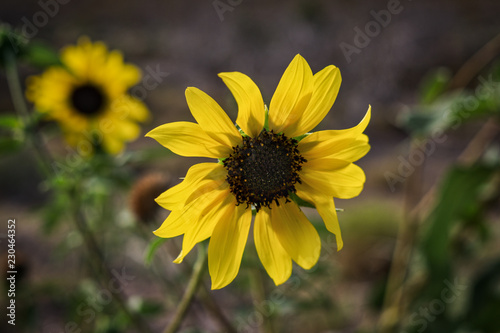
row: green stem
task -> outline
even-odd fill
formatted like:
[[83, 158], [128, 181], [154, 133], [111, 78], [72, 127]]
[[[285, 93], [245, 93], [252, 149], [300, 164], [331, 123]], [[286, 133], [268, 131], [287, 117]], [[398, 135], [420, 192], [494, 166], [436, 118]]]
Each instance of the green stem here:
[[25, 101], [21, 83], [19, 77], [15, 54], [9, 49], [5, 49], [3, 55], [5, 63], [5, 71], [10, 92], [14, 107], [25, 129], [29, 129], [25, 134], [32, 134], [27, 136], [34, 148], [35, 153], [40, 161], [41, 168], [47, 177], [50, 177], [52, 173], [51, 171], [50, 154], [48, 153], [43, 145], [43, 139], [40, 134], [31, 128], [29, 128], [31, 121], [31, 116]]
[[[226, 316], [219, 305], [212, 296], [205, 284], [201, 283], [200, 284], [197, 294], [197, 298], [207, 310], [211, 313], [212, 317], [216, 320], [225, 331], [227, 333], [237, 333], [236, 329], [231, 322]], [[158, 258], [158, 264], [164, 265], [167, 264], [165, 259], [170, 256], [171, 252], [179, 253], [177, 248], [175, 251], [169, 251], [166, 246], [162, 246], [162, 248], [165, 252], [166, 256], [157, 255], [153, 257], [151, 266], [153, 271], [157, 277], [164, 285], [166, 290], [176, 292], [178, 288], [176, 288], [175, 284], [164, 276], [164, 274], [161, 274], [154, 269], [155, 262]], [[147, 235], [144, 228], [139, 228], [144, 240], [148, 240], [150, 233], [149, 228]], [[192, 275], [192, 269], [185, 265], [181, 265], [185, 270], [190, 269]], [[174, 245], [170, 241], [167, 245]], [[189, 272], [185, 273], [189, 275]]]
[[[259, 267], [255, 267], [252, 271], [250, 277], [250, 281], [252, 288], [252, 292], [255, 305], [264, 304], [267, 298], [263, 280], [262, 276], [262, 272]], [[272, 319], [273, 313], [263, 314], [263, 322], [261, 332], [266, 333], [274, 333], [273, 323]]]
[[198, 247], [198, 256], [196, 261], [194, 265], [193, 271], [185, 292], [178, 307], [173, 319], [167, 327], [165, 328], [164, 333], [172, 333], [176, 332], [179, 328], [194, 298], [196, 292], [200, 284], [204, 269], [207, 259], [208, 255], [206, 249], [200, 244]]
[[[95, 260], [90, 259], [89, 262], [94, 269], [97, 277], [101, 277], [104, 279], [102, 282], [105, 289], [113, 277], [95, 240], [92, 233], [89, 229], [80, 209], [78, 202], [69, 190], [67, 194], [72, 200], [72, 210], [75, 223], [85, 242], [89, 253]], [[18, 73], [15, 55], [8, 48], [3, 54], [5, 62], [6, 75], [9, 88], [15, 109], [23, 123], [25, 127], [30, 124], [31, 117], [25, 101], [21, 84]], [[42, 136], [34, 129], [27, 131], [28, 138], [34, 146], [34, 151], [47, 178], [52, 178], [56, 175], [51, 167], [53, 160], [43, 144]], [[115, 301], [140, 332], [150, 333], [151, 331], [139, 316], [128, 309], [124, 300], [118, 293], [111, 293]], [[94, 261], [98, 263], [99, 269], [93, 265]]]
[[[101, 250], [97, 243], [93, 234], [89, 228], [84, 216], [79, 208], [76, 200], [74, 200], [72, 210], [75, 223], [83, 239], [89, 254], [89, 263], [95, 274], [96, 278], [100, 278], [103, 286], [107, 288], [107, 286], [114, 278], [110, 270], [107, 265]], [[111, 293], [114, 300], [131, 321], [136, 328], [141, 332], [151, 332], [151, 331], [145, 322], [134, 312], [130, 311], [126, 304], [126, 302], [119, 293]]]
[[15, 56], [10, 49], [6, 48], [4, 51], [3, 55], [5, 62], [5, 70], [10, 92], [14, 106], [24, 124], [26, 124], [30, 117], [27, 106], [25, 102], [23, 92], [19, 78]]

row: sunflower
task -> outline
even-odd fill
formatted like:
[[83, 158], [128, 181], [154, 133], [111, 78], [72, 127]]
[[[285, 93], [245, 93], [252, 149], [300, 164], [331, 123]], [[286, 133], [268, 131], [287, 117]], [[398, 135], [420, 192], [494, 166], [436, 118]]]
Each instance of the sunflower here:
[[130, 64], [124, 63], [122, 54], [116, 50], [108, 51], [106, 45], [101, 42], [92, 43], [87, 37], [81, 37], [76, 45], [68, 46], [61, 51], [61, 60], [62, 66], [52, 66], [39, 76], [28, 77], [26, 95], [34, 105], [36, 110], [44, 114], [49, 119], [57, 121], [60, 125], [69, 144], [78, 149], [79, 154], [88, 155], [92, 153], [96, 147], [101, 147], [109, 153], [114, 154], [119, 153], [124, 147], [125, 142], [133, 140], [138, 137], [140, 130], [138, 123], [146, 120], [149, 116], [149, 112], [146, 106], [138, 99], [127, 94], [127, 90], [140, 81], [141, 77], [140, 69]]
[[236, 127], [219, 105], [209, 96], [197, 88], [189, 87], [186, 91], [187, 104], [197, 123], [179, 122], [164, 124], [146, 134], [178, 155], [217, 158], [218, 162], [196, 164], [189, 169], [183, 181], [160, 195], [155, 201], [171, 212], [160, 228], [153, 232], [158, 236], [166, 238], [184, 235], [181, 252], [174, 262], [179, 264], [196, 244], [210, 237], [208, 252], [209, 271], [212, 281], [212, 289], [219, 289], [230, 283], [237, 275], [250, 229], [253, 210], [255, 214], [253, 231], [256, 250], [265, 269], [277, 286], [291, 277], [292, 260], [305, 269], [310, 269], [318, 261], [321, 245], [319, 235], [297, 204], [300, 199], [314, 205], [329, 231], [335, 234], [338, 251], [343, 245], [333, 198], [352, 198], [361, 192], [365, 179], [364, 171], [353, 163], [369, 151], [368, 137], [362, 133], [370, 120], [370, 106], [362, 121], [355, 127], [343, 130], [327, 130], [308, 134], [325, 116], [331, 108], [339, 91], [341, 80], [339, 69], [332, 64], [314, 75], [303, 57], [297, 54], [285, 71], [267, 109], [258, 87], [248, 76], [238, 72], [220, 73], [220, 77], [232, 93], [238, 105]]

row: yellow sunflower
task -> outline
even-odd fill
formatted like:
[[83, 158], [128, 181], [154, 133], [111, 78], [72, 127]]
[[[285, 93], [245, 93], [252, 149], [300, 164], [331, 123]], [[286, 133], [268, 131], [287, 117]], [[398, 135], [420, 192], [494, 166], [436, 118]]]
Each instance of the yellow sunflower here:
[[183, 181], [160, 195], [155, 201], [172, 212], [154, 234], [166, 238], [184, 235], [181, 253], [174, 262], [180, 263], [196, 244], [210, 237], [208, 251], [209, 271], [212, 281], [212, 289], [219, 289], [230, 283], [237, 275], [251, 225], [253, 207], [256, 212], [253, 230], [256, 249], [262, 264], [277, 286], [291, 277], [292, 260], [305, 269], [315, 266], [320, 254], [321, 243], [317, 232], [296, 203], [297, 197], [315, 206], [329, 231], [336, 235], [338, 251], [343, 245], [333, 197], [345, 199], [357, 196], [361, 191], [366, 178], [363, 170], [352, 163], [369, 152], [368, 137], [363, 133], [370, 119], [370, 106], [362, 121], [355, 127], [343, 130], [327, 130], [308, 134], [325, 116], [331, 108], [339, 91], [341, 80], [339, 69], [332, 64], [314, 75], [303, 57], [297, 54], [285, 71], [273, 96], [268, 111], [257, 85], [247, 76], [238, 72], [223, 73], [219, 75], [232, 93], [238, 105], [237, 127], [210, 96], [196, 88], [190, 87], [186, 90], [187, 105], [197, 122], [176, 122], [159, 126], [146, 134], [178, 155], [217, 158], [219, 163], [200, 163], [191, 167]]
[[140, 126], [136, 123], [144, 121], [149, 117], [149, 112], [146, 106], [138, 99], [127, 94], [127, 90], [141, 80], [140, 70], [135, 66], [124, 62], [122, 54], [116, 50], [108, 51], [106, 45], [101, 42], [92, 43], [87, 37], [81, 37], [76, 45], [65, 47], [61, 53], [62, 66], [52, 66], [39, 76], [28, 77], [26, 95], [29, 100], [33, 102], [36, 110], [43, 113], [50, 119], [57, 121], [60, 125], [69, 144], [78, 149], [79, 153], [83, 155], [91, 154], [95, 147], [101, 147], [109, 153], [114, 154], [118, 153], [123, 149], [125, 142], [133, 140], [140, 134]]

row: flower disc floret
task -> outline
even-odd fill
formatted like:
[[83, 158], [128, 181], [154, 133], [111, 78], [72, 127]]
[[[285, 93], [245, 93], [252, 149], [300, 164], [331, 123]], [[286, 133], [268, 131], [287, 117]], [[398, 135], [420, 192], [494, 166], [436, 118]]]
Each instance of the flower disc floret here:
[[76, 111], [85, 116], [93, 116], [98, 114], [102, 111], [105, 104], [105, 96], [101, 89], [94, 85], [90, 84], [85, 84], [80, 86], [75, 87], [72, 92], [70, 97], [72, 105]]
[[242, 145], [233, 147], [233, 152], [223, 163], [228, 172], [226, 179], [230, 186], [230, 190], [235, 196], [238, 204], [246, 203], [248, 208], [251, 204], [257, 211], [264, 206], [269, 208], [272, 202], [279, 204], [278, 199], [285, 197], [286, 198], [292, 193], [296, 193], [295, 184], [301, 182], [298, 172], [302, 169], [302, 164], [307, 161], [299, 153], [296, 140], [287, 138], [284, 134], [276, 134], [272, 131], [263, 130], [256, 138], [244, 137]]

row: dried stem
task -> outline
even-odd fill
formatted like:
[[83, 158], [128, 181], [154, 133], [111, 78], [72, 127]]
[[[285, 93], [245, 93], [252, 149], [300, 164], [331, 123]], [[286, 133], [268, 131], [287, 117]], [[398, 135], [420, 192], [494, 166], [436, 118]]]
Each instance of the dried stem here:
[[[405, 191], [405, 219], [399, 227], [396, 244], [393, 254], [392, 264], [389, 273], [386, 290], [383, 309], [380, 321], [379, 332], [385, 333], [398, 332], [401, 319], [405, 312], [404, 290], [408, 267], [410, 262], [416, 238], [419, 221], [416, 215], [411, 213], [411, 209], [420, 196], [422, 189], [422, 183], [424, 162], [420, 166], [416, 167], [414, 172], [407, 180]], [[410, 150], [410, 156], [418, 147], [418, 141], [413, 140]]]
[[[396, 247], [393, 254], [393, 261], [389, 275], [383, 309], [380, 321], [379, 331], [387, 333], [397, 332], [402, 319], [406, 312], [406, 308], [411, 301], [404, 298], [405, 292], [405, 283], [408, 267], [416, 239], [418, 228], [423, 216], [427, 214], [428, 209], [432, 203], [435, 195], [436, 185], [432, 186], [420, 199], [416, 204], [411, 204], [415, 202], [414, 198], [419, 198], [414, 194], [420, 192], [422, 181], [422, 167], [419, 166], [406, 184], [405, 199], [405, 222], [401, 225], [398, 233]], [[500, 33], [491, 40], [468, 60], [457, 72], [451, 81], [448, 89], [463, 89], [477, 74], [483, 68], [500, 53]], [[457, 163], [465, 165], [470, 165], [477, 161], [500, 130], [494, 118], [490, 118], [475, 136], [459, 157]], [[412, 140], [412, 149], [416, 148]]]

